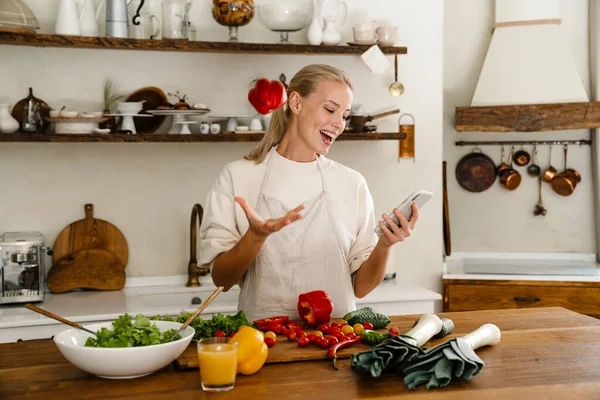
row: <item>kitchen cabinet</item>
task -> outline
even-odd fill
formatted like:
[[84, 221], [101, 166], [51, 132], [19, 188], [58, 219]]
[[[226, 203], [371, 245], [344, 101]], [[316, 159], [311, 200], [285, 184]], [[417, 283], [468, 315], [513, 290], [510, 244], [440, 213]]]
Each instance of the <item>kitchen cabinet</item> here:
[[465, 311], [545, 307], [559, 306], [580, 313], [595, 317], [600, 319], [600, 282], [533, 281], [501, 280], [443, 279], [443, 303], [444, 311]]

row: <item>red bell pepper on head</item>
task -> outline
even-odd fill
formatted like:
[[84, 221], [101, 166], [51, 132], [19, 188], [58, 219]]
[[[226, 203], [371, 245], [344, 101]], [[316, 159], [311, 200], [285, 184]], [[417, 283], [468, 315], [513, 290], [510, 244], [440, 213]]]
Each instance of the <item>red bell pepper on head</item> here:
[[271, 81], [263, 78], [258, 80], [253, 88], [248, 92], [248, 100], [259, 113], [264, 115], [284, 105], [287, 100], [287, 92], [285, 86], [280, 81], [274, 80]]
[[316, 327], [319, 325], [330, 321], [333, 308], [333, 304], [326, 293], [321, 290], [316, 290], [308, 293], [300, 294], [298, 304], [298, 313], [305, 325], [312, 327]]

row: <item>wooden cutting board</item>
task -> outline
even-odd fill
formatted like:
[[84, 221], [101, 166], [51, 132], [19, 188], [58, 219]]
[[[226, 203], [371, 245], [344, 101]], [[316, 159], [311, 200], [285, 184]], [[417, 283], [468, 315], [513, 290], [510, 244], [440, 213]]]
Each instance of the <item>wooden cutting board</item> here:
[[[323, 360], [327, 359], [327, 349], [323, 349], [312, 344], [306, 347], [299, 347], [297, 343], [288, 340], [282, 335], [277, 335], [277, 340], [275, 345], [267, 350], [269, 351], [266, 363], [280, 363], [315, 360]], [[178, 369], [183, 370], [199, 368], [197, 352], [197, 344], [194, 341], [175, 362]], [[351, 354], [372, 348], [361, 343], [356, 343], [338, 351], [337, 354], [338, 359], [349, 358]], [[314, 332], [314, 330], [304, 330], [309, 334]], [[386, 330], [381, 330], [381, 332], [386, 332]]]
[[48, 274], [47, 283], [50, 290], [55, 293], [62, 293], [77, 289], [114, 290], [118, 290], [124, 287], [126, 278], [125, 269], [115, 254], [108, 250], [104, 249], [85, 249], [76, 252], [72, 255], [67, 256], [60, 259], [54, 263]]
[[85, 219], [79, 220], [70, 224], [61, 231], [56, 240], [53, 247], [53, 262], [55, 263], [62, 258], [72, 255], [78, 251], [97, 248], [98, 249], [104, 249], [114, 253], [124, 268], [127, 266], [128, 258], [128, 247], [127, 242], [124, 236], [118, 228], [109, 222], [99, 219], [93, 217], [94, 208], [93, 204], [87, 204], [84, 206], [85, 214]]

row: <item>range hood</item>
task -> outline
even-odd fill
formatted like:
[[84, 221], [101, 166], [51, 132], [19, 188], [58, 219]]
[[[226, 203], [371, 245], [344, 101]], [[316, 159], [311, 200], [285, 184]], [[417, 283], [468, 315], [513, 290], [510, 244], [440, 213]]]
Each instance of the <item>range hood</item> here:
[[494, 31], [471, 103], [471, 107], [456, 107], [456, 131], [535, 131], [573, 129], [587, 129], [600, 126], [600, 104], [590, 102], [562, 32], [559, 6], [560, 0], [496, 0]]

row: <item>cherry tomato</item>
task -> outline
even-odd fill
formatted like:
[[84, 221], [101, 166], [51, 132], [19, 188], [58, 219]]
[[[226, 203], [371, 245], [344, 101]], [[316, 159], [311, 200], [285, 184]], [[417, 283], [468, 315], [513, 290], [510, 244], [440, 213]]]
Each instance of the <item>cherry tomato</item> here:
[[229, 337], [231, 338], [238, 332], [233, 332], [231, 333], [230, 333]]
[[290, 331], [287, 335], [288, 340], [291, 341], [295, 341], [297, 339], [297, 335], [296, 332]]
[[319, 331], [316, 331], [314, 334], [317, 336], [322, 337], [324, 336], [323, 332]]
[[300, 330], [296, 332], [298, 339], [302, 338], [307, 336], [306, 332]]
[[226, 334], [222, 331], [216, 331], [213, 333], [213, 337], [226, 337]]
[[306, 337], [308, 338], [310, 343], [315, 343], [317, 342], [317, 338], [320, 338], [315, 334], [310, 334]]
[[339, 338], [339, 342], [345, 342], [351, 339], [347, 336], [341, 336], [343, 337]]
[[344, 326], [349, 324], [348, 323], [347, 321], [342, 319], [342, 320], [339, 321], [340, 326]]
[[353, 332], [349, 332], [349, 333], [345, 335], [350, 339], [355, 339], [357, 335]]
[[281, 324], [272, 324], [270, 330], [274, 332], [275, 333], [282, 333], [282, 330], [283, 328]]
[[353, 327], [354, 332], [356, 335], [360, 335], [361, 332], [364, 331], [365, 328], [364, 327], [362, 324], [356, 323], [358, 324], [354, 324]]
[[310, 341], [307, 336], [299, 338], [297, 342], [299, 347], [305, 347], [309, 345], [310, 343]]
[[349, 333], [354, 331], [352, 327], [348, 325], [344, 325], [341, 330], [343, 334], [347, 335]]
[[269, 347], [273, 347], [275, 344], [275, 340], [269, 337], [268, 337], [264, 339], [264, 341], [267, 345]]
[[265, 339], [266, 338], [273, 338], [271, 339], [276, 340], [276, 335], [273, 331], [269, 331], [264, 334]]
[[336, 338], [340, 339], [345, 336], [341, 331], [338, 331], [336, 332], [331, 336], [337, 337]]
[[393, 327], [389, 329], [389, 334], [392, 336], [396, 336], [400, 335], [400, 332], [398, 328], [397, 327]]
[[330, 336], [329, 336], [327, 340], [330, 346], [332, 346], [338, 343], [339, 341], [336, 337]]
[[340, 327], [340, 324], [336, 322], [332, 322], [334, 323], [331, 323], [331, 327], [336, 328]]
[[321, 338], [318, 344], [321, 348], [325, 349], [329, 348], [330, 345], [328, 340], [324, 338]]
[[364, 329], [371, 330], [373, 330], [373, 325], [369, 322], [365, 322], [361, 325], [363, 325]]
[[326, 324], [322, 324], [317, 327], [317, 331], [319, 331], [323, 333], [327, 333], [331, 326], [332, 325]]

